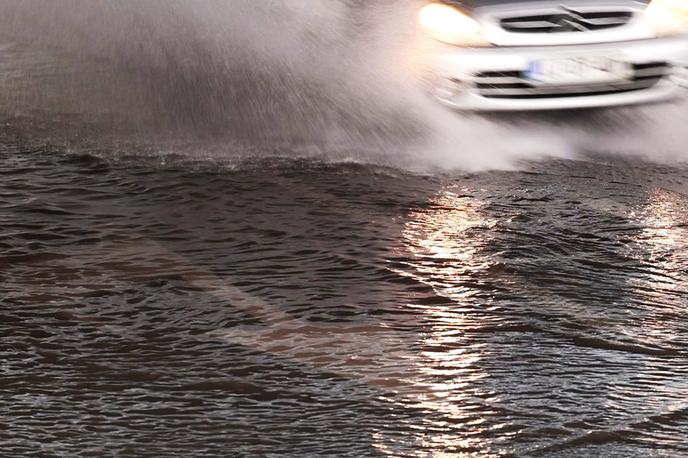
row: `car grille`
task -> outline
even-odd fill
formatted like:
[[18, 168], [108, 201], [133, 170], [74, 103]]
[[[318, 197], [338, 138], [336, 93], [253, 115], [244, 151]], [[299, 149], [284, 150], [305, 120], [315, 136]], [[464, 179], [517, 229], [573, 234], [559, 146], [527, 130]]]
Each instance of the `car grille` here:
[[637, 91], [651, 88], [660, 82], [663, 78], [669, 74], [670, 66], [665, 62], [634, 64], [634, 75], [630, 80], [614, 83], [567, 86], [538, 86], [529, 81], [521, 71], [505, 72], [484, 72], [474, 75], [473, 84], [479, 95], [488, 98], [517, 99], [528, 99], [566, 97], [578, 97], [610, 94]]
[[551, 33], [597, 31], [615, 28], [628, 24], [634, 15], [631, 11], [611, 11], [581, 12], [565, 9], [561, 13], [533, 15], [504, 18], [499, 22], [504, 30], [515, 33]]

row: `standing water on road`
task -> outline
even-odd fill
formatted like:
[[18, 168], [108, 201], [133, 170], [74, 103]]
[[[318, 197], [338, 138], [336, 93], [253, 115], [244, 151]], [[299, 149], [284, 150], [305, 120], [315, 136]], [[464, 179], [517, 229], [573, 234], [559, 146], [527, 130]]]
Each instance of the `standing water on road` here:
[[681, 127], [685, 110], [675, 106], [540, 119], [482, 119], [448, 114], [428, 103], [412, 83], [412, 59], [400, 44], [412, 42], [414, 2], [296, 1], [200, 1], [0, 0], [0, 209], [0, 402], [2, 456], [25, 456], [679, 456], [688, 455], [688, 179]]

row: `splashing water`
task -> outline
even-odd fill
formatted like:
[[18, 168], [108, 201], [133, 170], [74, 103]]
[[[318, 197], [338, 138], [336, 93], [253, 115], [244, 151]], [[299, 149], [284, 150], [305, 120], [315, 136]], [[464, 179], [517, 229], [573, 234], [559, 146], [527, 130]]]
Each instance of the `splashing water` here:
[[[545, 114], [536, 118], [488, 118], [453, 114], [430, 100], [416, 81], [417, 35], [413, 22], [419, 2], [411, 0], [392, 0], [371, 5], [355, 0], [289, 0], [258, 2], [246, 0], [163, 0], [111, 2], [107, 0], [0, 0], [2, 40], [15, 46], [0, 53], [4, 75], [0, 100], [5, 117], [38, 116], [55, 122], [45, 135], [50, 142], [66, 135], [70, 146], [80, 146], [88, 136], [97, 145], [117, 126], [126, 125], [124, 138], [139, 144], [194, 144], [176, 148], [197, 151], [199, 140], [218, 156], [250, 150], [250, 154], [314, 155], [325, 160], [351, 160], [382, 163], [409, 168], [476, 170], [513, 167], [519, 160], [532, 160], [544, 156], [572, 157], [583, 152], [621, 152], [668, 160], [683, 160], [687, 157], [680, 147], [686, 135], [681, 128], [688, 112], [683, 105], [572, 115], [554, 120]], [[29, 57], [21, 61], [7, 54], [18, 47]], [[33, 121], [24, 136], [38, 136]], [[74, 126], [93, 121], [85, 131]], [[65, 117], [73, 120], [66, 127]]]

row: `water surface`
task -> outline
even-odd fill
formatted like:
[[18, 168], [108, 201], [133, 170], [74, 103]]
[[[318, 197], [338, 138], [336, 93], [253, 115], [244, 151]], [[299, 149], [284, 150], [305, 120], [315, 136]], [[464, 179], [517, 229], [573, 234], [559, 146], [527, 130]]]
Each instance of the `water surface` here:
[[394, 168], [352, 162], [267, 158], [228, 163], [158, 155], [130, 156], [33, 147], [8, 138], [0, 149], [0, 393], [1, 441], [4, 456], [556, 456], [680, 456], [688, 454], [688, 322], [684, 310], [688, 302], [688, 168], [603, 157], [529, 164], [520, 172], [414, 174]]

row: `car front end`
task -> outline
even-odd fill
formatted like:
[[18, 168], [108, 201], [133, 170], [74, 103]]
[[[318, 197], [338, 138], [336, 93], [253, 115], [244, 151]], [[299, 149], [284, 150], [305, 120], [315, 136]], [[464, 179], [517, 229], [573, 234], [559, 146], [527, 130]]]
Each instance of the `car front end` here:
[[538, 0], [442, 0], [427, 4], [420, 11], [419, 22], [431, 42], [429, 81], [433, 95], [442, 103], [454, 109], [470, 111], [520, 111], [606, 107], [664, 102], [680, 99], [688, 84], [688, 0], [654, 0], [650, 2], [630, 0], [566, 0], [558, 2]]

